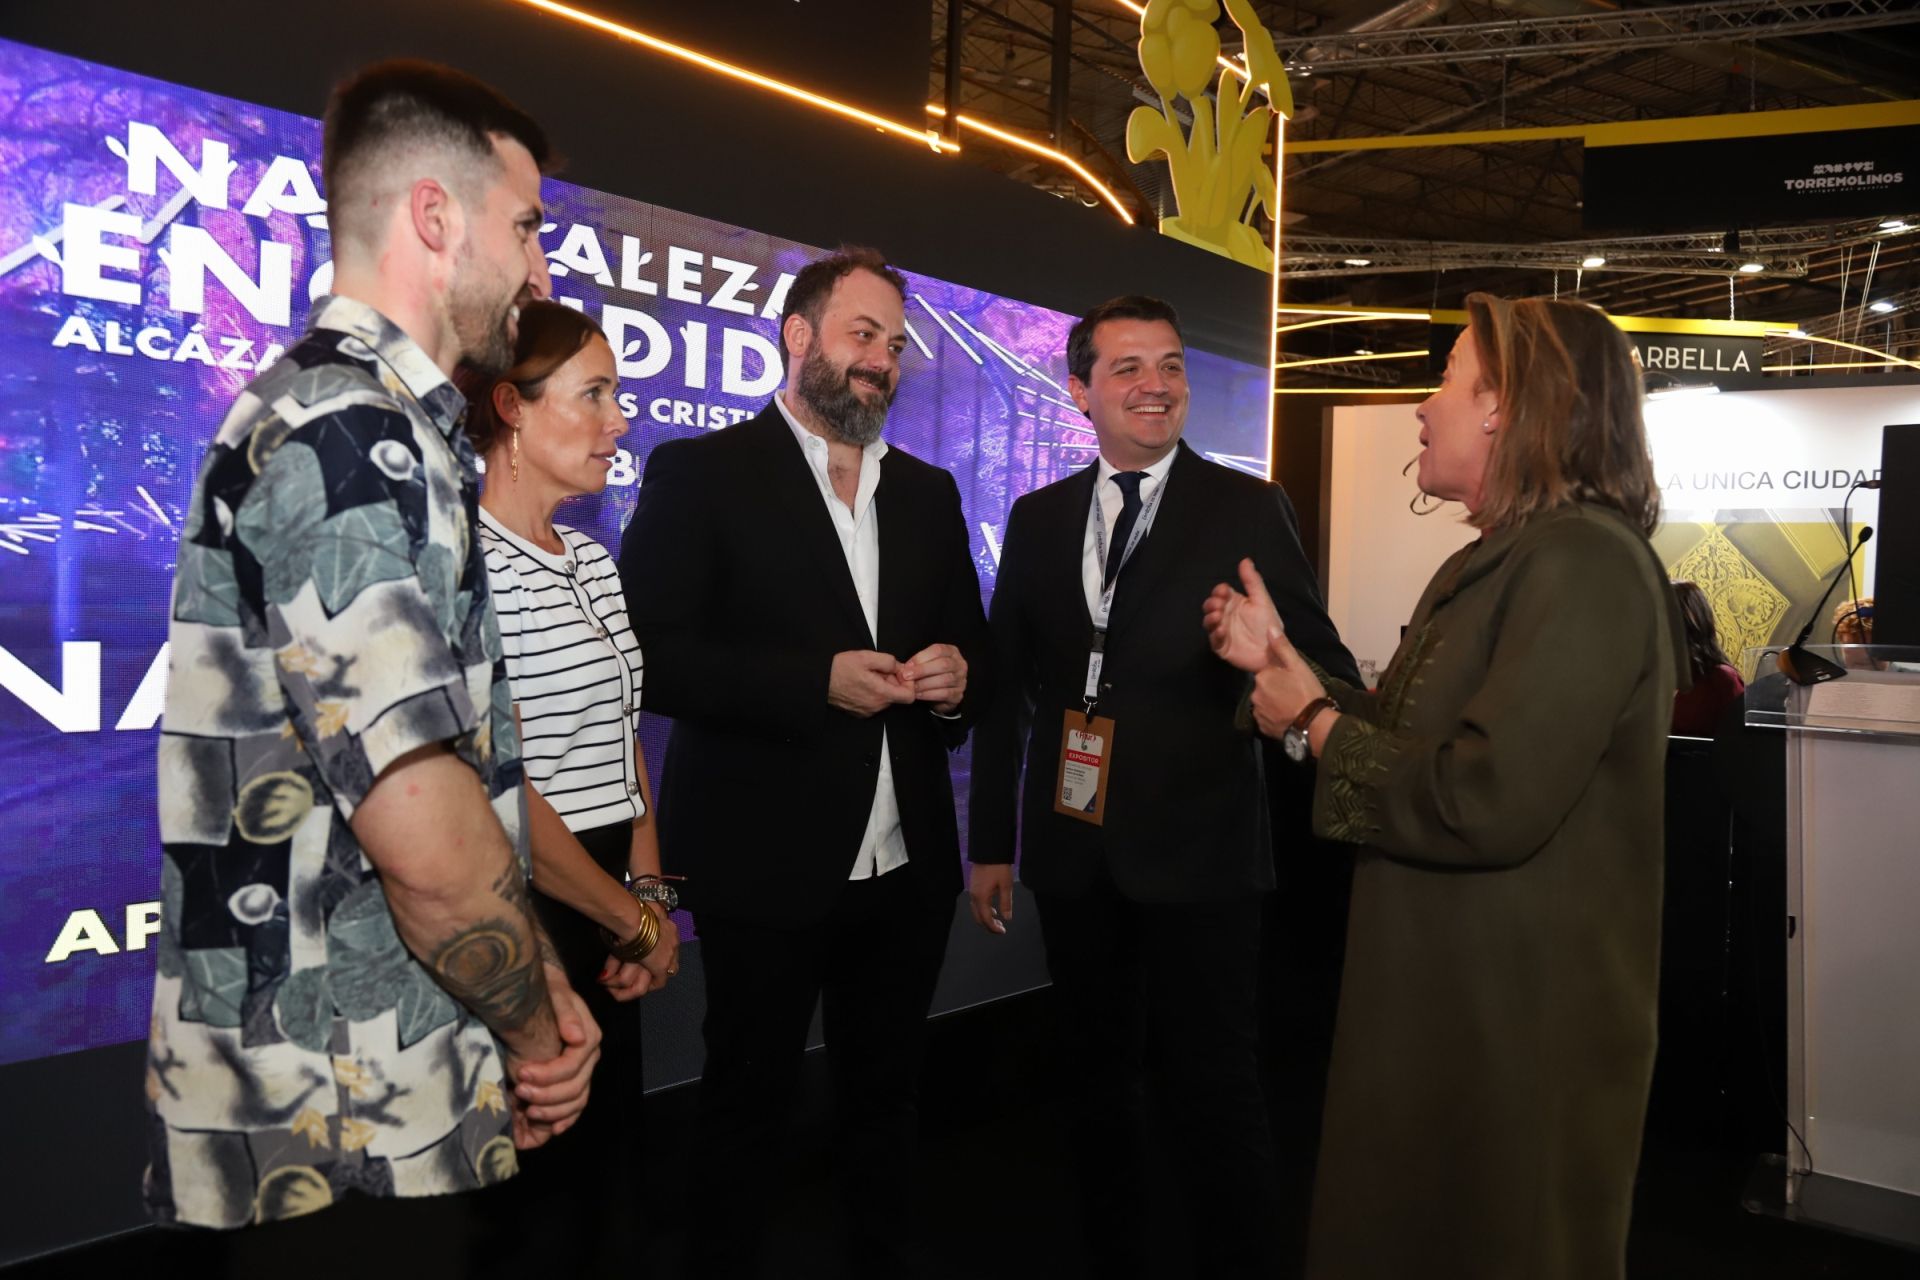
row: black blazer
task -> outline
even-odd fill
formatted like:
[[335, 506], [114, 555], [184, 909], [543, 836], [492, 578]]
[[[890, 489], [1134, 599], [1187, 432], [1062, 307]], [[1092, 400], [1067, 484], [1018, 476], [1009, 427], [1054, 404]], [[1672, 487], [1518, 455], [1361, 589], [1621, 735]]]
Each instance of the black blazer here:
[[1211, 653], [1201, 620], [1203, 600], [1218, 582], [1238, 583], [1237, 563], [1250, 555], [1265, 577], [1293, 644], [1332, 674], [1359, 683], [1354, 663], [1334, 631], [1300, 544], [1291, 504], [1278, 486], [1202, 459], [1181, 443], [1154, 523], [1119, 577], [1108, 636], [1099, 713], [1115, 720], [1105, 825], [1092, 825], [1054, 812], [1053, 803], [1063, 712], [1081, 708], [1092, 623], [1085, 601], [1081, 558], [1098, 465], [1024, 496], [1011, 508], [990, 615], [998, 682], [975, 736], [970, 813], [972, 861], [1011, 863], [1015, 850], [1016, 800], [1023, 757], [1028, 765], [1020, 821], [1023, 883], [1040, 892], [1076, 893], [1088, 886], [1103, 860], [1120, 892], [1140, 902], [1215, 902], [1274, 887], [1273, 857], [1260, 740], [1236, 715], [1249, 687], [1246, 677]]
[[[910, 874], [929, 898], [951, 898], [960, 887], [959, 846], [947, 752], [961, 744], [988, 684], [990, 648], [957, 487], [949, 474], [890, 447], [874, 501], [879, 520], [879, 637], [871, 637], [843, 552], [809, 465], [778, 408], [770, 404], [759, 416], [706, 436], [661, 444], [649, 457], [634, 516], [623, 537], [620, 564], [629, 617], [644, 651], [644, 706], [674, 719], [657, 804], [665, 870], [688, 877], [684, 893], [693, 910], [751, 922], [803, 926], [822, 919], [845, 883], [859, 850], [874, 797], [884, 725], [910, 868], [889, 874]], [[865, 720], [828, 706], [831, 658], [841, 650], [878, 649], [903, 660], [938, 641], [957, 646], [969, 662], [968, 694], [955, 721], [934, 716], [925, 703], [894, 707]]]

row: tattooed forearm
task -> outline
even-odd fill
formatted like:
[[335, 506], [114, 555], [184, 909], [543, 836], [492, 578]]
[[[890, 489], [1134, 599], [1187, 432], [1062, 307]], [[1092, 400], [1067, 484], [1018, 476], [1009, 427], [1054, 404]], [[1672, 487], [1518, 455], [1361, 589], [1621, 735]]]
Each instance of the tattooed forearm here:
[[496, 878], [491, 887], [492, 891], [521, 913], [531, 918], [534, 911], [527, 878], [516, 858]]
[[535, 941], [541, 959], [544, 964], [563, 971], [565, 967], [552, 941], [543, 924], [536, 918], [534, 922]]
[[547, 1062], [563, 1050], [537, 942], [527, 882], [512, 841], [489, 804], [485, 787], [473, 769], [441, 744], [420, 748], [389, 764], [352, 815], [353, 833], [380, 876], [396, 930], [405, 946], [442, 988], [494, 1033], [512, 1061]]
[[432, 969], [441, 986], [495, 1031], [504, 1035], [524, 1029], [549, 1006], [539, 948], [526, 915], [515, 918], [493, 918], [474, 923], [441, 944], [432, 957]]

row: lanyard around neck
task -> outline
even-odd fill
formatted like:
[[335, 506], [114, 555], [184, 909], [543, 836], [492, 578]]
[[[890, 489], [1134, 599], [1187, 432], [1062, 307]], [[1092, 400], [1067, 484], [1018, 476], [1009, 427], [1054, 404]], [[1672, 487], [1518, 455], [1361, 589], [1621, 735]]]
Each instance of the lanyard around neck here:
[[[1094, 613], [1093, 622], [1097, 631], [1107, 631], [1114, 595], [1122, 572], [1149, 530], [1166, 487], [1166, 478], [1162, 477], [1155, 485], [1153, 495], [1144, 503], [1122, 550], [1121, 561], [1110, 581], [1104, 582]], [[1090, 517], [1094, 526], [1096, 556], [1103, 578], [1108, 554], [1104, 509], [1096, 484]]]
[[[1150, 498], [1145, 502], [1121, 551], [1121, 560], [1110, 581], [1105, 582], [1093, 612], [1093, 634], [1090, 645], [1085, 686], [1083, 692], [1087, 715], [1091, 719], [1098, 697], [1106, 646], [1106, 636], [1116, 589], [1123, 571], [1149, 530], [1170, 477], [1170, 468], [1168, 474], [1160, 478]], [[1101, 481], [1095, 485], [1090, 518], [1093, 522], [1097, 563], [1104, 578], [1107, 556], [1107, 545], [1104, 510], [1100, 492]]]

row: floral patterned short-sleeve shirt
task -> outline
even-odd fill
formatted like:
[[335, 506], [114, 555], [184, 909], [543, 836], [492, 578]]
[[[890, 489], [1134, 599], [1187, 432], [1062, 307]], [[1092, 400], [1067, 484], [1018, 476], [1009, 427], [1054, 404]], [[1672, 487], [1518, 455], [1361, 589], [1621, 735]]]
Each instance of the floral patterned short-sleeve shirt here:
[[163, 914], [146, 1086], [152, 1109], [148, 1203], [159, 1220], [226, 1228], [318, 1210], [352, 1189], [379, 1196], [435, 1195], [493, 1183], [515, 1172], [502, 1060], [490, 1030], [445, 992], [400, 941], [380, 882], [347, 821], [385, 767], [414, 748], [444, 742], [477, 771], [525, 867], [522, 771], [504, 662], [476, 526], [478, 471], [459, 422], [466, 402], [418, 345], [367, 305], [336, 296], [318, 303], [304, 338], [240, 394], [202, 463], [180, 544], [170, 620], [170, 678], [158, 758]]

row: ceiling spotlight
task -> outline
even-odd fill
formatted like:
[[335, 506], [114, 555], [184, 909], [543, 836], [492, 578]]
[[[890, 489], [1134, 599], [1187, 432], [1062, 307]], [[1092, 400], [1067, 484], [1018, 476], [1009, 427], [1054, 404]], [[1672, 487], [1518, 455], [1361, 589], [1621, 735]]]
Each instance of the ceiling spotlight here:
[[1896, 306], [1893, 302], [1883, 299], [1871, 303], [1868, 309], [1878, 314], [1887, 314], [1896, 310]]
[[1902, 220], [1895, 219], [1882, 222], [1879, 226], [1880, 231], [1897, 232], [1909, 229], [1909, 224]]
[[1738, 268], [1740, 274], [1756, 274], [1765, 271], [1767, 266], [1756, 258], [1742, 263]]
[[1356, 257], [1344, 259], [1344, 265], [1355, 268], [1363, 268], [1371, 265], [1371, 259]]
[[1584, 269], [1593, 269], [1603, 267], [1607, 260], [1603, 255], [1594, 254], [1584, 257], [1580, 265]]

